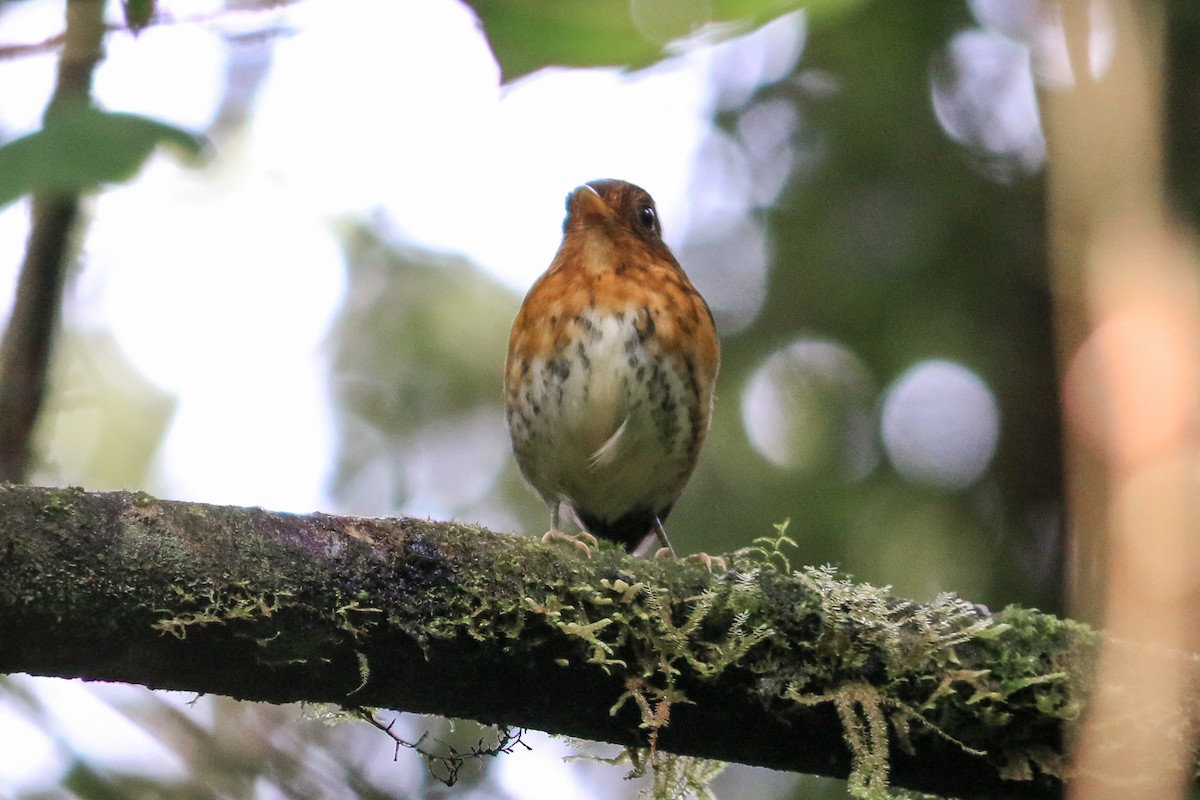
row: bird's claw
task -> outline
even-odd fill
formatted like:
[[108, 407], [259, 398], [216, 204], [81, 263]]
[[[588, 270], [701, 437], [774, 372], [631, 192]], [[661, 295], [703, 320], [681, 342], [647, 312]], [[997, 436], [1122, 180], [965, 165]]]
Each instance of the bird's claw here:
[[[724, 557], [720, 556], [712, 556], [704, 552], [700, 552], [683, 557], [683, 561], [695, 562], [704, 566], [709, 573], [713, 573], [713, 566], [716, 565], [723, 571], [728, 571], [728, 565]], [[673, 556], [673, 551], [668, 547], [663, 547], [655, 552], [655, 558]]]
[[571, 545], [585, 557], [591, 558], [591, 547], [598, 547], [598, 540], [592, 535], [585, 531], [572, 535], [557, 529], [551, 529], [542, 536], [542, 543], [558, 542]]
[[723, 572], [729, 572], [728, 564], [725, 558], [721, 556], [713, 556], [703, 552], [687, 555], [684, 560], [697, 562], [703, 565], [709, 573], [712, 573], [715, 565]]

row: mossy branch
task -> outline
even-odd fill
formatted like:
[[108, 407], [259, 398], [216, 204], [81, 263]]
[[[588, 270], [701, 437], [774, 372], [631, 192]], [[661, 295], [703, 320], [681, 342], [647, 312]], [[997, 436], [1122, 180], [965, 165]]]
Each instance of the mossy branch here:
[[159, 500], [145, 495], [0, 485], [0, 671], [127, 682], [269, 702], [308, 701], [443, 714], [649, 748], [650, 764], [670, 753], [846, 777], [859, 797], [882, 796], [889, 784], [960, 797], [1052, 798], [1061, 795], [1062, 721], [1078, 714], [1081, 682], [1097, 636], [1082, 625], [1014, 607], [992, 617], [949, 595], [922, 606], [840, 578], [831, 568], [792, 570], [779, 546], [783, 536], [731, 556], [729, 573], [711, 575], [697, 565], [666, 559], [638, 559], [604, 548], [587, 560], [570, 549], [454, 523], [287, 514]]

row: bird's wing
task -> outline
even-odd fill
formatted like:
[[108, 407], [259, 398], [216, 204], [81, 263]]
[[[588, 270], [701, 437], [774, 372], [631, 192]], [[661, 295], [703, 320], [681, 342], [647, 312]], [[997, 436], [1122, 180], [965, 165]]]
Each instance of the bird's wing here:
[[616, 430], [589, 458], [589, 465], [592, 469], [596, 469], [608, 466], [617, 458], [620, 443], [628, 431], [630, 419], [627, 415]]

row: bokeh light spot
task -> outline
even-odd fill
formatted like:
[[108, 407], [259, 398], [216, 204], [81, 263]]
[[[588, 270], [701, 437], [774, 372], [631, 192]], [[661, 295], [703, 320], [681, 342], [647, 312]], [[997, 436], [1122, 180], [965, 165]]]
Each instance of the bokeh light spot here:
[[988, 31], [975, 30], [961, 32], [952, 38], [940, 59], [935, 60], [930, 80], [933, 106], [940, 125], [951, 138], [983, 156], [991, 177], [1006, 179], [1037, 170], [1045, 160], [1046, 149], [1035, 96], [1029, 49], [1024, 45]]
[[743, 423], [753, 446], [766, 458], [781, 467], [799, 470], [836, 470], [849, 479], [858, 479], [870, 473], [879, 460], [872, 410], [874, 390], [870, 375], [860, 358], [841, 344], [819, 339], [801, 339], [767, 357], [748, 382], [742, 398]]
[[909, 480], [947, 489], [965, 488], [978, 480], [991, 460], [999, 435], [999, 410], [991, 389], [977, 374], [957, 363], [940, 360], [920, 362], [901, 375], [887, 391], [883, 400], [881, 426], [884, 447], [891, 462], [898, 472]]

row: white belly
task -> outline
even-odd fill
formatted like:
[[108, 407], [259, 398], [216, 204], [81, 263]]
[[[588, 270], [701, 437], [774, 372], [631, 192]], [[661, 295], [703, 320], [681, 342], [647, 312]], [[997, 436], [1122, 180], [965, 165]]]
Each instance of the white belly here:
[[677, 363], [656, 351], [657, 340], [639, 333], [637, 312], [632, 309], [619, 316], [586, 312], [579, 320], [579, 334], [565, 351], [531, 361], [525, 414], [509, 414], [517, 460], [525, 476], [547, 500], [554, 499], [603, 519], [615, 519], [634, 509], [657, 511], [672, 504], [690, 470], [689, 455], [695, 428], [690, 410], [694, 404]]

